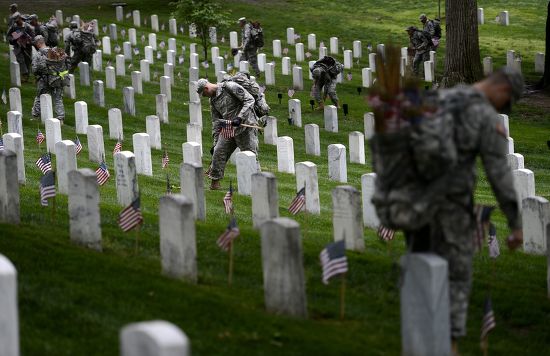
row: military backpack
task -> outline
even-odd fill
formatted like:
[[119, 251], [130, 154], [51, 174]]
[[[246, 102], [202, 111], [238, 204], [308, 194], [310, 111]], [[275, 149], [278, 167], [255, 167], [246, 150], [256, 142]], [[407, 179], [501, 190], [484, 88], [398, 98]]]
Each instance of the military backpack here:
[[81, 30], [73, 31], [74, 41], [77, 49], [86, 55], [90, 55], [96, 52], [96, 45], [94, 36], [93, 32], [90, 32]]
[[244, 72], [238, 72], [233, 76], [224, 78], [223, 82], [230, 81], [234, 82], [238, 84], [244, 88], [249, 94], [251, 94], [255, 101], [254, 108], [255, 113], [259, 118], [264, 116], [268, 114], [270, 109], [269, 105], [267, 103], [259, 85], [256, 81], [251, 80], [249, 74]]
[[253, 43], [256, 48], [260, 48], [264, 47], [264, 39], [263, 30], [259, 22], [253, 22], [251, 25], [251, 38]]

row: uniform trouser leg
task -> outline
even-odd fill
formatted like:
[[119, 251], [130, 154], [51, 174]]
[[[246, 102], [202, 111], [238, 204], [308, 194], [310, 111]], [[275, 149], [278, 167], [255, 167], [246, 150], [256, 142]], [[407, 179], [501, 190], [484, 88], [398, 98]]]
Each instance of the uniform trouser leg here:
[[41, 115], [40, 104], [40, 95], [48, 93], [48, 92], [45, 86], [40, 82], [38, 83], [37, 84], [37, 92], [32, 109], [32, 116], [34, 117], [38, 117]]
[[417, 52], [414, 57], [413, 64], [413, 70], [414, 74], [418, 76], [419, 75], [420, 65], [422, 61], [423, 55], [424, 54], [420, 54]]
[[224, 138], [220, 135], [216, 144], [212, 158], [211, 170], [209, 175], [211, 179], [216, 180], [221, 180], [224, 176], [224, 172], [226, 164], [230, 157], [232, 153], [237, 147], [235, 137], [228, 139]]
[[437, 213], [435, 221], [437, 222], [434, 241], [433, 239], [435, 252], [447, 260], [448, 264], [449, 285], [451, 313], [451, 336], [455, 339], [466, 335], [466, 326], [467, 316], [472, 280], [472, 268], [473, 250], [474, 220], [472, 214], [463, 207], [456, 204], [449, 204]]
[[21, 50], [16, 56], [16, 60], [19, 64], [20, 70], [20, 74], [21, 76], [25, 76], [29, 75], [29, 71], [30, 65], [28, 65], [27, 56], [24, 52], [24, 50]]
[[249, 63], [250, 67], [254, 70], [255, 74], [259, 76], [260, 72], [257, 61], [257, 49], [255, 48], [248, 48], [250, 49], [245, 49], [244, 54], [245, 54], [245, 58]]
[[65, 112], [63, 102], [63, 88], [55, 88], [51, 90], [51, 92], [54, 108], [57, 118], [63, 120], [65, 116]]
[[338, 106], [339, 99], [338, 98], [336, 91], [336, 87], [337, 83], [336, 79], [332, 79], [329, 84], [328, 82], [325, 86], [326, 93], [331, 99], [334, 105]]
[[313, 95], [317, 103], [321, 103], [322, 101], [322, 96], [321, 94], [323, 90], [323, 88], [322, 84], [320, 80], [315, 80], [314, 84], [313, 85]]

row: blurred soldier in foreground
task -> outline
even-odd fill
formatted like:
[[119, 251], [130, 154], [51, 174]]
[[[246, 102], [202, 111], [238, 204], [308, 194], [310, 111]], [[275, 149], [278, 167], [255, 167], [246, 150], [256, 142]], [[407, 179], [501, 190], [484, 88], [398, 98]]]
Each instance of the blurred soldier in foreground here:
[[18, 11], [12, 15], [13, 24], [9, 29], [7, 33], [7, 39], [14, 48], [13, 50], [20, 67], [21, 80], [23, 83], [28, 81], [29, 74], [32, 60], [32, 42], [35, 35], [33, 28], [30, 24], [24, 22], [22, 17]]
[[214, 148], [211, 168], [208, 176], [212, 179], [210, 189], [221, 189], [220, 181], [223, 177], [226, 164], [232, 153], [237, 147], [242, 151], [250, 151], [256, 154], [258, 146], [257, 129], [248, 126], [256, 126], [258, 122], [254, 109], [255, 100], [253, 96], [240, 85], [232, 81], [225, 81], [217, 84], [211, 83], [206, 79], [199, 79], [197, 87], [198, 94], [210, 98], [212, 121], [212, 133], [214, 141]]
[[[314, 63], [311, 69], [312, 75], [314, 81], [312, 91], [315, 99], [318, 105], [318, 109], [324, 109], [324, 102], [328, 95], [336, 107], [340, 108], [339, 101], [336, 91], [337, 77], [343, 70], [344, 66], [333, 58], [334, 57], [326, 56]], [[323, 92], [323, 97], [320, 96]]]
[[13, 15], [17, 12], [17, 7], [18, 7], [16, 3], [12, 3], [14, 4], [11, 4], [9, 10], [10, 10], [10, 14], [8, 18], [8, 29], [14, 24], [15, 20], [13, 17]]
[[414, 51], [413, 70], [414, 74], [418, 76], [420, 72], [420, 67], [424, 62], [429, 60], [429, 52], [432, 48], [432, 43], [424, 33], [414, 26], [409, 26], [406, 30], [408, 33], [410, 40], [410, 44], [409, 48]]
[[40, 94], [50, 94], [52, 99], [55, 113], [62, 124], [65, 116], [63, 102], [63, 92], [64, 88], [67, 84], [68, 78], [68, 58], [64, 51], [60, 48], [48, 48], [45, 44], [45, 40], [41, 35], [35, 37], [35, 46], [38, 49], [33, 58], [32, 65], [33, 74], [36, 76], [37, 92], [32, 110], [33, 119], [39, 119], [40, 115]]

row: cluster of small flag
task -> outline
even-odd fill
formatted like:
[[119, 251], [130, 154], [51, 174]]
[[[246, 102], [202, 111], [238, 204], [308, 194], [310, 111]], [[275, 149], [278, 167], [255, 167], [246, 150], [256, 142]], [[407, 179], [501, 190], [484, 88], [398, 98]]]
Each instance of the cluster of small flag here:
[[240, 232], [235, 217], [232, 218], [226, 229], [218, 239], [216, 244], [224, 251], [228, 251], [233, 241], [239, 236]]
[[320, 253], [320, 260], [322, 268], [322, 280], [324, 284], [328, 284], [330, 278], [337, 275], [345, 273], [348, 271], [348, 265], [347, 258], [345, 254], [345, 240], [341, 240], [336, 242], [328, 244]]
[[138, 198], [134, 201], [127, 207], [121, 211], [118, 217], [118, 224], [121, 229], [125, 232], [129, 231], [139, 225], [143, 222], [143, 218], [140, 207], [140, 198]]
[[230, 120], [220, 120], [220, 135], [225, 139], [229, 139], [235, 136], [235, 130], [233, 126], [232, 125], [232, 121]]

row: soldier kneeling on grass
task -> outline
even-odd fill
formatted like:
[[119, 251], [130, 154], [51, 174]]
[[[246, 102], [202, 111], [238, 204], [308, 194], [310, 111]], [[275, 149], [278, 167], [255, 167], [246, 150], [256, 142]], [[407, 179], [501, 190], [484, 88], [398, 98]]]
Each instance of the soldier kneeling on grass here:
[[240, 85], [232, 81], [226, 81], [219, 83], [211, 83], [206, 79], [200, 79], [197, 84], [197, 94], [210, 98], [212, 121], [212, 133], [214, 141], [214, 146], [211, 169], [208, 174], [212, 181], [209, 189], [216, 190], [221, 188], [220, 181], [223, 177], [226, 164], [232, 153], [237, 147], [242, 151], [250, 151], [257, 155], [258, 143], [258, 132], [256, 128], [258, 124], [258, 119], [254, 110], [255, 98]]

